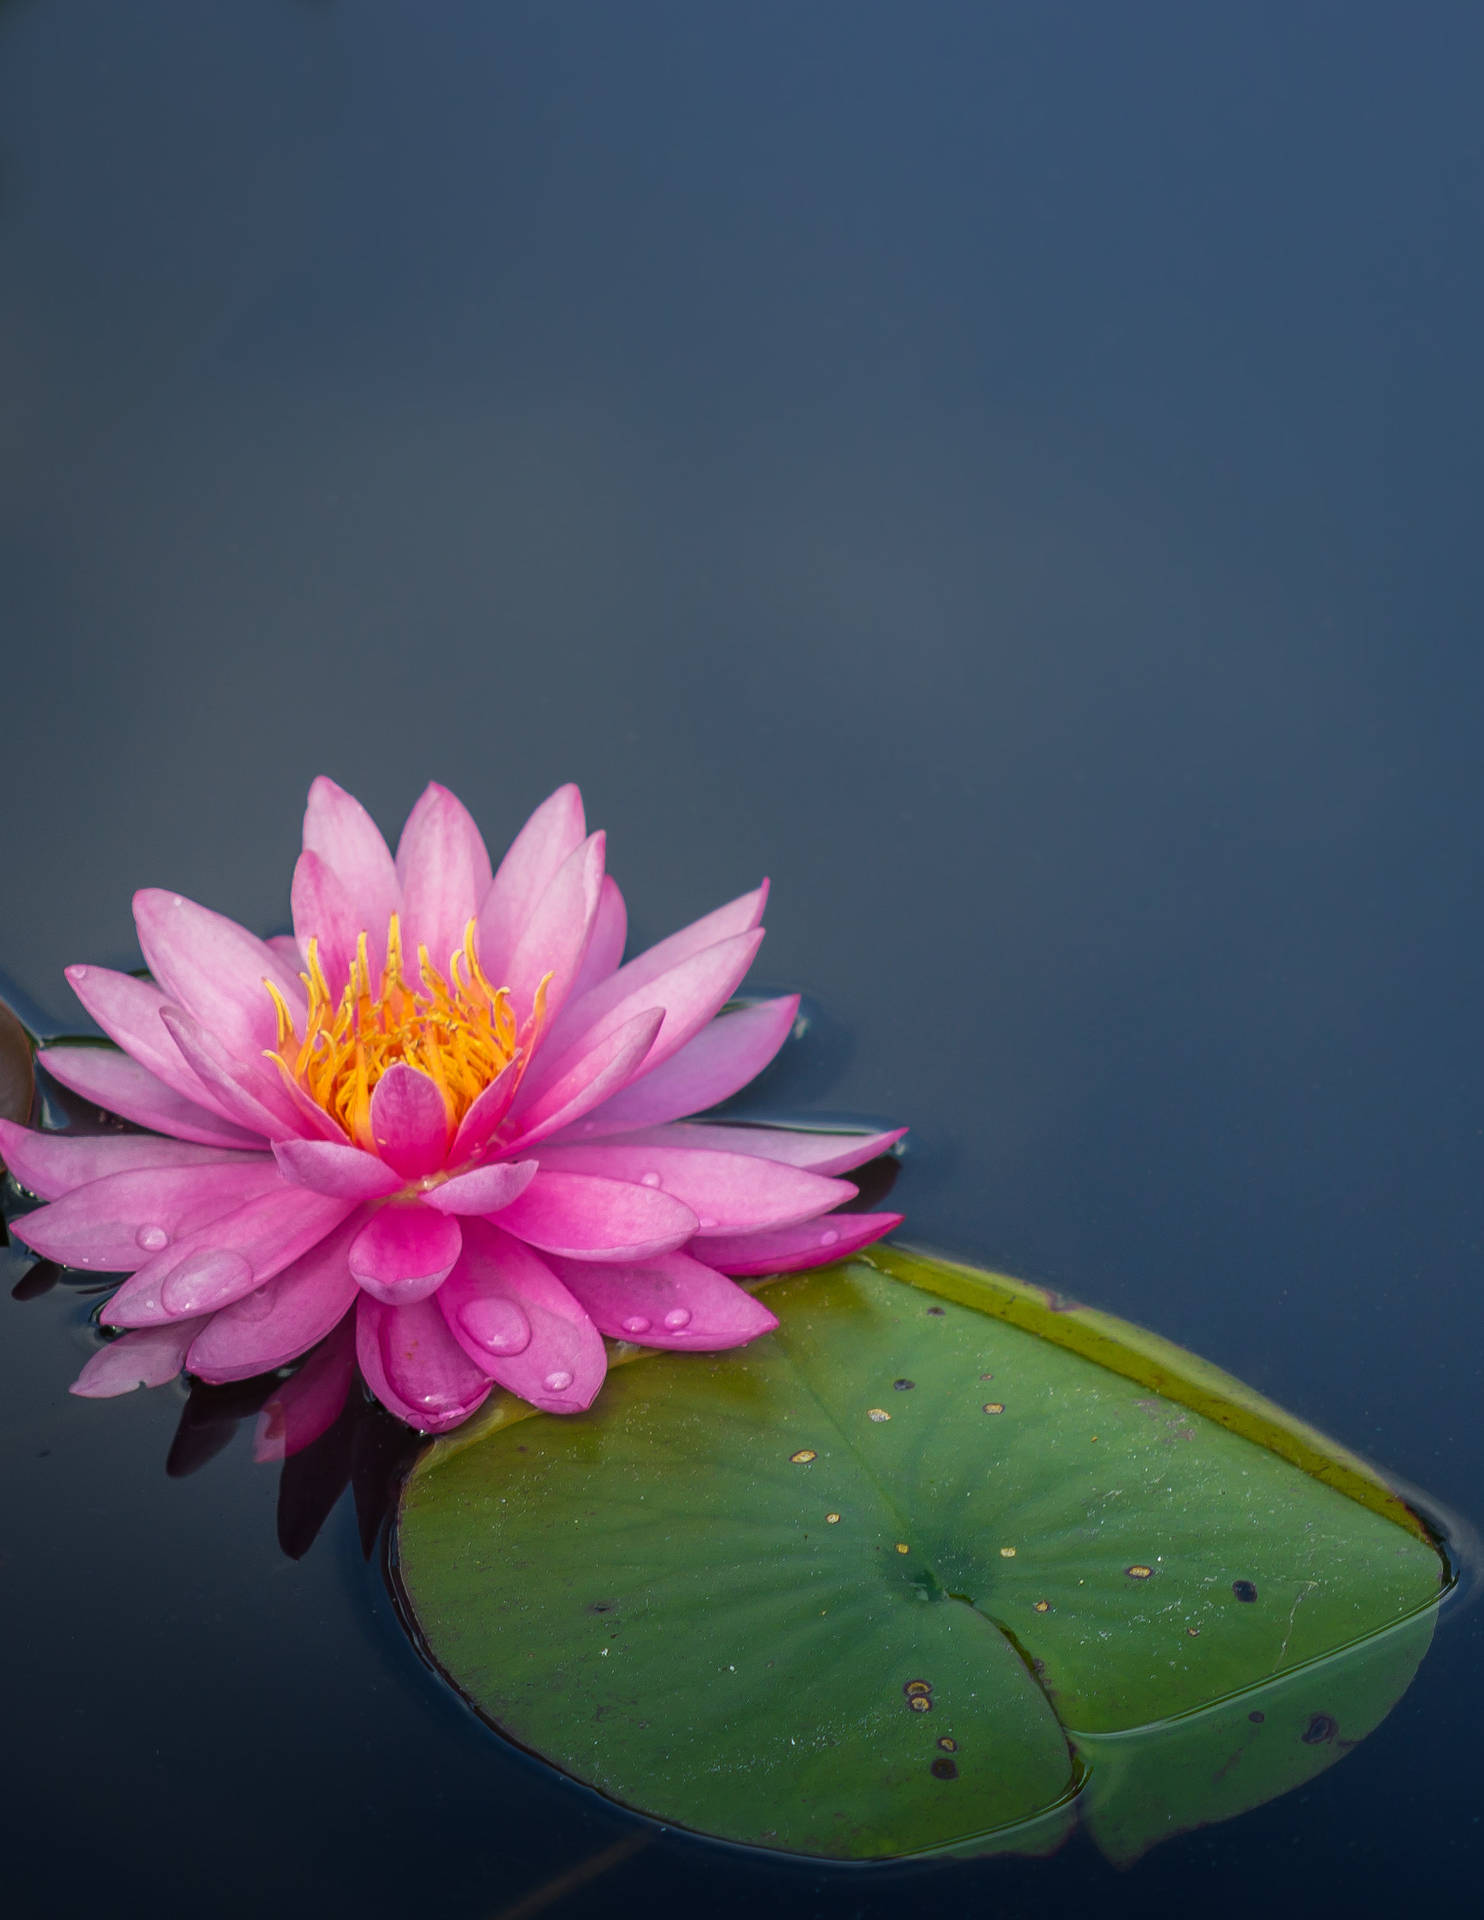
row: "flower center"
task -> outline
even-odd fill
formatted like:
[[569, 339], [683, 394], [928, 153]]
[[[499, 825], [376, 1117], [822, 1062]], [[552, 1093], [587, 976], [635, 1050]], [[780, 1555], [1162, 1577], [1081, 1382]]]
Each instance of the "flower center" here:
[[371, 1095], [379, 1079], [400, 1061], [429, 1077], [444, 1098], [450, 1137], [473, 1103], [510, 1063], [528, 1050], [542, 1020], [546, 982], [541, 982], [526, 1029], [518, 1028], [508, 989], [493, 987], [480, 968], [476, 947], [476, 923], [469, 921], [461, 948], [452, 953], [445, 974], [432, 965], [426, 947], [419, 947], [416, 985], [404, 973], [399, 915], [393, 913], [388, 927], [385, 965], [374, 991], [365, 931], [360, 934], [346, 987], [336, 1001], [319, 962], [317, 940], [308, 943], [308, 1006], [302, 1039], [281, 993], [267, 981], [278, 1015], [277, 1049], [269, 1053], [289, 1083], [332, 1117], [355, 1144], [374, 1152], [370, 1120]]

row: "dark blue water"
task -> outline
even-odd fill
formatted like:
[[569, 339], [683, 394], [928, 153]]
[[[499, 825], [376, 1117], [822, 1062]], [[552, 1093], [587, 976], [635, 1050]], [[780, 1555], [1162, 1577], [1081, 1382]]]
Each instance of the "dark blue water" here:
[[[164, 883], [265, 929], [283, 926], [304, 787], [328, 770], [394, 829], [429, 776], [456, 789], [499, 843], [558, 780], [579, 779], [645, 939], [772, 874], [776, 891], [756, 985], [807, 989], [815, 1026], [759, 1098], [774, 1112], [910, 1119], [913, 1151], [895, 1193], [916, 1240], [1048, 1280], [1188, 1343], [1465, 1514], [1484, 1507], [1481, 765], [1484, 182], [1477, 97], [1484, 18], [1473, 5], [694, 5], [12, 1], [0, 7], [0, 532], [4, 586], [5, 873], [0, 968], [39, 1026], [76, 1029], [60, 968], [73, 959], [135, 966], [129, 892]], [[90, 1344], [87, 1300], [62, 1286], [4, 1311], [7, 1905], [22, 1915], [494, 1915], [642, 1826], [501, 1746], [416, 1661], [342, 1500], [303, 1559], [279, 1551], [276, 1482], [239, 1437], [190, 1477], [165, 1477], [181, 1395], [83, 1404], [64, 1391]], [[1413, 1688], [1379, 1732], [1306, 1790], [1114, 1872], [1077, 1845], [1052, 1861], [860, 1872], [790, 1867], [663, 1835], [545, 1907], [562, 1920], [702, 1903], [710, 1915], [1069, 1914], [1376, 1912], [1470, 1899], [1484, 1870], [1478, 1771], [1484, 1614], [1448, 1618]], [[179, 1467], [231, 1435], [231, 1405], [193, 1409]], [[387, 1465], [376, 1434], [359, 1444], [367, 1512]]]

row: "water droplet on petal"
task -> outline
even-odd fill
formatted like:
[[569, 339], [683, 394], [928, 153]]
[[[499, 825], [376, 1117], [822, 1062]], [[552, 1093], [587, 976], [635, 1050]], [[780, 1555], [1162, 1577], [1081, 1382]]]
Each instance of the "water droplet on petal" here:
[[513, 1355], [522, 1352], [530, 1344], [531, 1330], [527, 1317], [516, 1302], [500, 1296], [483, 1296], [468, 1299], [458, 1311], [459, 1326], [469, 1337], [488, 1352], [498, 1355]]
[[631, 1335], [639, 1335], [648, 1331], [652, 1323], [647, 1317], [636, 1315], [625, 1319], [621, 1324], [624, 1332]]
[[249, 1293], [236, 1303], [236, 1312], [240, 1318], [251, 1321], [261, 1320], [266, 1317], [273, 1303], [273, 1294], [266, 1282]]
[[690, 1323], [692, 1316], [688, 1308], [678, 1307], [666, 1313], [664, 1317], [664, 1324], [666, 1328], [677, 1331], [684, 1328]]
[[80, 980], [88, 977], [88, 968], [84, 965], [76, 965], [69, 970], [74, 978]]
[[698, 1222], [699, 1231], [706, 1232], [712, 1230], [717, 1226], [717, 1221], [714, 1217], [704, 1216], [700, 1216]]
[[556, 1370], [546, 1375], [543, 1384], [546, 1390], [553, 1393], [559, 1393], [570, 1387], [573, 1381], [573, 1376], [570, 1371], [562, 1370]]
[[144, 1225], [138, 1229], [135, 1236], [136, 1242], [140, 1248], [150, 1252], [157, 1252], [169, 1244], [169, 1234], [164, 1228], [157, 1225]]
[[658, 1188], [661, 1183], [661, 1177], [659, 1173], [652, 1170], [643, 1173], [641, 1177], [641, 1184], [649, 1188]]
[[836, 1244], [840, 1237], [838, 1230], [830, 1229], [821, 1234], [820, 1245], [828, 1246]]
[[201, 1313], [228, 1304], [250, 1290], [253, 1276], [251, 1265], [242, 1255], [229, 1249], [215, 1249], [190, 1254], [163, 1280], [159, 1298], [167, 1314], [176, 1317]]

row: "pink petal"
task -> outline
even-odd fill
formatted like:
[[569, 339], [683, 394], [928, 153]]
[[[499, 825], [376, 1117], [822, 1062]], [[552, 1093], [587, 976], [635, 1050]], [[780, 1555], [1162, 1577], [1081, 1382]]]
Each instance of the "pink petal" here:
[[334, 1122], [317, 1108], [310, 1107], [308, 1113], [293, 1098], [279, 1069], [259, 1052], [239, 1058], [220, 1039], [177, 1008], [167, 1005], [160, 1014], [161, 1022], [197, 1078], [215, 1102], [231, 1119], [270, 1138], [302, 1135], [312, 1125], [322, 1136], [328, 1133], [343, 1138]]
[[655, 1008], [639, 1014], [577, 1059], [564, 1075], [550, 1085], [513, 1124], [504, 1151], [523, 1150], [569, 1126], [631, 1080], [653, 1045], [664, 1018], [663, 1009]]
[[523, 1019], [532, 1008], [539, 983], [549, 974], [545, 1003], [548, 1024], [554, 1022], [566, 1001], [584, 958], [602, 890], [605, 838], [595, 833], [568, 857], [538, 901], [519, 936], [501, 979], [511, 994], [518, 1017]]
[[117, 1133], [82, 1135], [38, 1132], [0, 1119], [0, 1157], [20, 1186], [44, 1200], [53, 1200], [108, 1175], [144, 1169], [229, 1163], [237, 1157], [233, 1149], [205, 1147], [153, 1134]]
[[468, 812], [451, 792], [431, 782], [415, 805], [403, 831], [396, 855], [396, 872], [403, 891], [402, 928], [405, 953], [411, 958], [425, 945], [434, 966], [447, 977], [450, 956], [462, 947], [468, 924], [477, 917], [491, 885], [491, 865], [483, 839]]
[[500, 1225], [512, 1234], [544, 1251], [602, 1260], [636, 1260], [680, 1246], [697, 1231], [696, 1213], [668, 1195], [639, 1185], [573, 1173], [548, 1173], [541, 1171], [522, 1195], [503, 1210]]
[[701, 1148], [754, 1155], [819, 1174], [834, 1175], [851, 1170], [886, 1153], [908, 1131], [905, 1127], [877, 1133], [848, 1132], [803, 1128], [773, 1128], [742, 1123], [701, 1124], [685, 1122], [624, 1133], [622, 1143]]
[[394, 1308], [364, 1293], [357, 1306], [357, 1352], [362, 1375], [380, 1402], [408, 1425], [425, 1432], [440, 1432], [458, 1424], [487, 1398], [491, 1382], [464, 1352], [449, 1331], [435, 1301], [429, 1299]]
[[355, 1358], [355, 1319], [349, 1313], [299, 1371], [283, 1384], [260, 1412], [255, 1436], [254, 1457], [259, 1464], [284, 1459], [306, 1448], [332, 1425], [343, 1409], [353, 1383]]
[[571, 1139], [597, 1137], [670, 1122], [712, 1106], [738, 1092], [771, 1062], [790, 1034], [798, 1006], [798, 996], [786, 996], [718, 1016], [658, 1069], [645, 1068], [633, 1085], [618, 1091], [570, 1132]]
[[519, 1054], [478, 1097], [464, 1116], [447, 1157], [449, 1165], [461, 1165], [482, 1151], [502, 1123], [519, 1088], [525, 1064]]
[[352, 1205], [285, 1184], [279, 1175], [276, 1189], [189, 1234], [148, 1261], [115, 1294], [99, 1316], [105, 1325], [146, 1326], [224, 1307], [275, 1276], [339, 1226], [352, 1210]]
[[358, 1290], [349, 1270], [348, 1249], [358, 1227], [354, 1217], [264, 1284], [211, 1316], [191, 1346], [187, 1363], [191, 1371], [212, 1382], [237, 1380], [279, 1367], [308, 1351], [340, 1322], [353, 1303]]
[[800, 1225], [745, 1235], [696, 1238], [689, 1247], [694, 1256], [732, 1275], [751, 1277], [804, 1269], [842, 1259], [894, 1229], [904, 1217], [899, 1214], [837, 1213]]
[[440, 1212], [461, 1215], [488, 1215], [505, 1208], [526, 1189], [538, 1171], [538, 1163], [534, 1160], [497, 1162], [457, 1176], [421, 1194], [423, 1204]]
[[157, 1387], [168, 1383], [180, 1373], [191, 1341], [207, 1322], [198, 1318], [123, 1334], [110, 1342], [91, 1357], [69, 1390], [77, 1396], [102, 1398], [115, 1397], [142, 1387]]
[[[598, 1019], [575, 1034], [565, 1053], [547, 1065], [545, 1048], [523, 1086], [517, 1105], [517, 1113], [570, 1069], [576, 1061], [639, 1014], [660, 1007], [666, 1016], [653, 1046], [645, 1058], [646, 1073], [670, 1057], [715, 1015], [743, 978], [763, 937], [759, 929], [721, 941], [683, 960], [671, 970], [625, 994]], [[600, 989], [586, 997], [587, 1006], [607, 990]], [[614, 980], [629, 972], [626, 967]]]
[[507, 1390], [550, 1413], [578, 1412], [590, 1405], [605, 1377], [606, 1361], [602, 1340], [586, 1313], [545, 1262], [524, 1245], [486, 1222], [469, 1222], [465, 1254], [436, 1301], [456, 1340], [475, 1364]]
[[380, 1077], [371, 1095], [371, 1135], [381, 1157], [405, 1179], [420, 1179], [442, 1168], [447, 1157], [449, 1114], [444, 1098], [431, 1077], [399, 1060]]
[[45, 1257], [83, 1271], [130, 1272], [156, 1260], [166, 1250], [257, 1197], [276, 1190], [281, 1183], [269, 1155], [242, 1155], [211, 1165], [139, 1169], [103, 1176], [11, 1222], [12, 1233]]
[[338, 999], [345, 989], [361, 931], [368, 934], [368, 955], [374, 966], [384, 960], [387, 920], [369, 926], [347, 888], [320, 855], [306, 850], [296, 864], [290, 893], [297, 946], [307, 961], [311, 941], [316, 943], [317, 958], [331, 992]]
[[777, 1319], [762, 1303], [721, 1274], [683, 1252], [674, 1252], [637, 1265], [613, 1265], [553, 1258], [553, 1268], [581, 1304], [601, 1333], [647, 1346], [715, 1350], [741, 1345], [777, 1326]]
[[503, 859], [480, 912], [478, 938], [480, 957], [487, 975], [498, 983], [503, 977], [521, 931], [562, 864], [582, 842], [586, 833], [581, 796], [575, 785], [565, 785], [550, 796], [530, 817]]
[[617, 1143], [544, 1147], [540, 1156], [542, 1171], [587, 1174], [637, 1184], [672, 1195], [695, 1213], [701, 1233], [732, 1234], [793, 1225], [834, 1208], [855, 1195], [854, 1186], [743, 1153]]
[[292, 935], [273, 935], [267, 937], [265, 943], [274, 954], [291, 970], [297, 970], [304, 965], [304, 957], [297, 942]]
[[38, 1051], [37, 1060], [53, 1078], [102, 1109], [172, 1137], [217, 1147], [263, 1149], [264, 1137], [226, 1121], [202, 1105], [182, 1097], [125, 1054], [100, 1046], [60, 1045]]
[[227, 1116], [220, 1104], [189, 1067], [161, 1021], [161, 1010], [171, 1004], [161, 989], [149, 982], [102, 967], [74, 966], [66, 969], [67, 977], [82, 1005], [107, 1035], [141, 1065], [184, 1098]]
[[273, 980], [296, 1018], [302, 1022], [306, 1001], [303, 983], [266, 944], [232, 921], [179, 895], [147, 888], [134, 896], [134, 913], [140, 945], [154, 980], [167, 996], [237, 1056], [254, 1056], [276, 1044], [277, 1017], [264, 981]]
[[402, 1177], [379, 1159], [355, 1146], [324, 1141], [276, 1141], [273, 1156], [287, 1181], [323, 1194], [354, 1201], [365, 1201], [389, 1196], [403, 1185]]
[[327, 777], [319, 776], [310, 787], [303, 828], [303, 849], [318, 856], [344, 889], [359, 929], [384, 939], [391, 915], [401, 904], [401, 893], [391, 855], [379, 830], [362, 805]]
[[621, 963], [627, 936], [627, 913], [622, 894], [612, 876], [605, 874], [586, 954], [569, 997], [573, 1003], [611, 976]]
[[385, 1207], [374, 1213], [353, 1241], [349, 1251], [349, 1266], [354, 1279], [366, 1292], [387, 1303], [398, 1306], [422, 1300], [435, 1291], [451, 1271], [459, 1255], [462, 1237], [458, 1220], [420, 1205]]

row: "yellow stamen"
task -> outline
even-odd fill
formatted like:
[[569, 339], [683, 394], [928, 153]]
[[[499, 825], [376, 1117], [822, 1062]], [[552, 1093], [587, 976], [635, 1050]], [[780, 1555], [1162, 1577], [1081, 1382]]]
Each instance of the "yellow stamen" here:
[[302, 1039], [280, 991], [265, 981], [277, 1013], [277, 1047], [270, 1054], [288, 1082], [333, 1118], [354, 1144], [375, 1151], [370, 1122], [371, 1099], [377, 1082], [392, 1065], [403, 1061], [428, 1077], [443, 1096], [450, 1143], [467, 1110], [512, 1062], [527, 1062], [544, 1020], [547, 978], [537, 988], [530, 1019], [520, 1028], [507, 989], [492, 986], [479, 963], [473, 920], [443, 974], [434, 966], [425, 947], [419, 947], [416, 985], [406, 979], [399, 916], [392, 914], [387, 931], [385, 965], [374, 987], [366, 932], [360, 932], [346, 985], [336, 1002], [320, 963], [317, 940], [309, 943], [306, 973], [307, 1008]]

